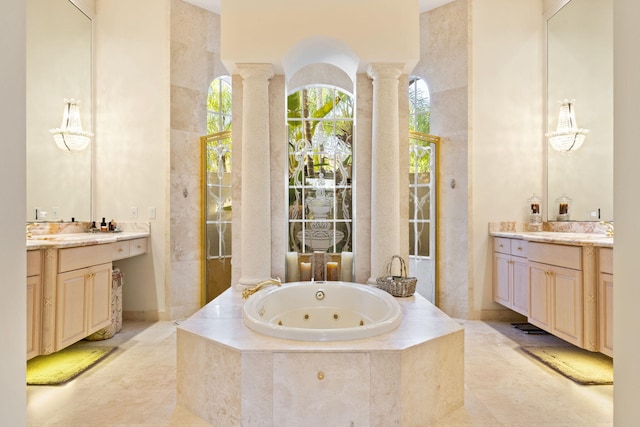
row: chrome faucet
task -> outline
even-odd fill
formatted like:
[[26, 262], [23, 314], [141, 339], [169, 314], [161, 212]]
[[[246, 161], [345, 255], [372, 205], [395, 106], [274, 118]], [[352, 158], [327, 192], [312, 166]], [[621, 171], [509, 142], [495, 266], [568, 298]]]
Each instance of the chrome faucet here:
[[269, 279], [259, 283], [253, 287], [244, 289], [242, 292], [242, 300], [246, 299], [250, 296], [267, 286], [274, 285], [280, 287], [281, 285], [281, 281], [279, 277], [275, 279]]
[[600, 224], [605, 225], [607, 228], [606, 233], [607, 237], [613, 237], [614, 235], [614, 225], [613, 221], [601, 221]]

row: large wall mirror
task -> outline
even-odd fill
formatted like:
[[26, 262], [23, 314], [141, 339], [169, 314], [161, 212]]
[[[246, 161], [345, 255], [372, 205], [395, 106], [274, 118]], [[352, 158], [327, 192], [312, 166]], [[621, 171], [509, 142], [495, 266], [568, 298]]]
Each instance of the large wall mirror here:
[[69, 153], [57, 148], [49, 129], [61, 127], [65, 99], [73, 98], [80, 101], [80, 116], [84, 130], [93, 130], [93, 112], [92, 21], [90, 13], [79, 0], [27, 0], [27, 115], [26, 143], [27, 161], [27, 192], [26, 221], [69, 221], [73, 218], [78, 221], [91, 221], [93, 141], [86, 150], [75, 153]]
[[547, 217], [551, 222], [557, 219], [559, 203], [555, 201], [564, 196], [570, 198], [570, 220], [586, 221], [613, 220], [613, 0], [571, 0], [547, 20], [547, 131], [556, 130], [560, 106], [559, 101], [564, 99], [575, 100], [576, 119], [578, 127], [590, 130], [582, 146], [576, 152], [562, 153], [554, 150], [547, 144]]

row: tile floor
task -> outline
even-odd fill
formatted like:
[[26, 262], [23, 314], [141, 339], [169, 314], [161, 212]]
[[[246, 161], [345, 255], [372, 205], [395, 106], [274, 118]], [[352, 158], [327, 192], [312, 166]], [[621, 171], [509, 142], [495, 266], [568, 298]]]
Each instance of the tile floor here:
[[[461, 321], [465, 327], [465, 405], [437, 423], [434, 427], [483, 426], [613, 426], [613, 386], [581, 386], [567, 379], [522, 353], [517, 347], [534, 344], [551, 345], [563, 342], [552, 336], [527, 335], [511, 327], [510, 323], [471, 321]], [[107, 342], [81, 342], [80, 345], [117, 345], [118, 349], [104, 361], [63, 386], [27, 386], [27, 413], [29, 426], [62, 426], [66, 427], [87, 426], [208, 426], [209, 424], [176, 405], [175, 377], [175, 324], [171, 322], [144, 323], [140, 322], [125, 322], [123, 331]]]

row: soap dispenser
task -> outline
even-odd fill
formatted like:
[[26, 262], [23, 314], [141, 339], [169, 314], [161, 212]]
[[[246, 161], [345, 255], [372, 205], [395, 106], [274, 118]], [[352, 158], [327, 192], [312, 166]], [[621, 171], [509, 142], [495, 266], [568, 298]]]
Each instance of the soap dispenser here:
[[101, 232], [106, 232], [108, 231], [107, 222], [106, 224], [106, 219], [107, 218], [103, 217], [101, 222], [100, 227]]

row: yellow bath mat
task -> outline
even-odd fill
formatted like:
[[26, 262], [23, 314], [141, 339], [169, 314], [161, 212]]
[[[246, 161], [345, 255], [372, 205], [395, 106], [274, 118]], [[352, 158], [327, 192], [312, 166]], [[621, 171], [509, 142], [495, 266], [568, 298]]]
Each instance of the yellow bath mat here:
[[76, 377], [103, 359], [117, 348], [113, 346], [79, 347], [72, 346], [52, 354], [39, 356], [32, 359], [27, 362], [27, 385], [60, 385], [65, 383]]
[[591, 352], [577, 347], [569, 346], [531, 346], [527, 347], [521, 347], [523, 351], [531, 355], [543, 363], [570, 379], [582, 385], [606, 385], [613, 384], [613, 359], [603, 354]]

